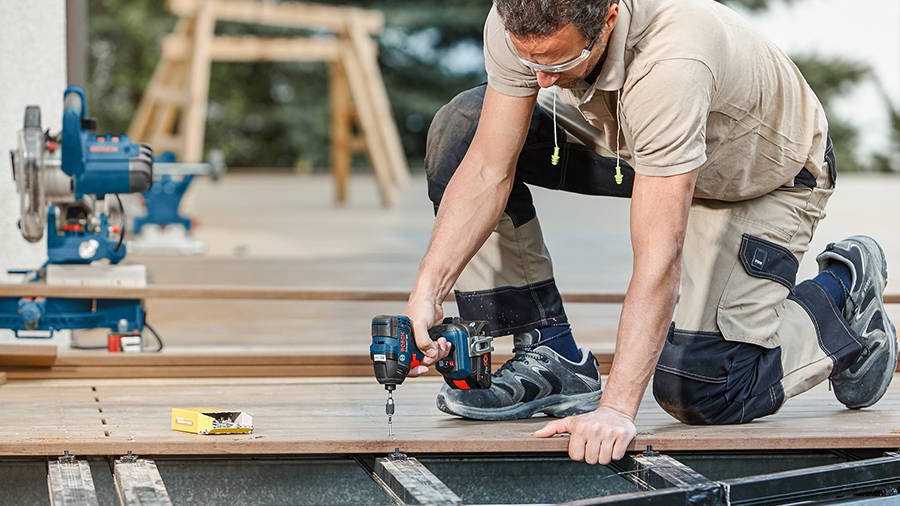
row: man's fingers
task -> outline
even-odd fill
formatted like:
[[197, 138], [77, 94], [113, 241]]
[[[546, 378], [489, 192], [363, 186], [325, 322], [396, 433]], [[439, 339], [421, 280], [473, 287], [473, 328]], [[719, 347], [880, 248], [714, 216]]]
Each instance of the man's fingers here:
[[590, 464], [597, 464], [599, 456], [601, 452], [601, 440], [597, 438], [593, 438], [587, 441], [585, 450], [584, 459], [585, 463]]
[[621, 437], [615, 439], [612, 449], [612, 460], [619, 460], [623, 458], [630, 442], [634, 435], [626, 434]]
[[605, 465], [610, 463], [612, 451], [615, 441], [614, 437], [612, 435], [608, 435], [603, 438], [599, 440], [601, 444], [598, 459], [598, 463]]
[[568, 428], [565, 419], [548, 422], [544, 427], [543, 427], [533, 433], [534, 436], [543, 438], [552, 436], [556, 434], [568, 433]]
[[437, 350], [439, 354], [438, 359], [448, 356], [450, 350], [451, 344], [444, 337], [440, 337], [437, 341], [435, 341]]
[[576, 433], [571, 435], [568, 448], [570, 458], [575, 461], [581, 461], [584, 459], [586, 442], [583, 437]]
[[408, 376], [413, 377], [415, 377], [423, 375], [427, 373], [429, 369], [425, 366], [420, 365], [411, 369], [408, 374]]

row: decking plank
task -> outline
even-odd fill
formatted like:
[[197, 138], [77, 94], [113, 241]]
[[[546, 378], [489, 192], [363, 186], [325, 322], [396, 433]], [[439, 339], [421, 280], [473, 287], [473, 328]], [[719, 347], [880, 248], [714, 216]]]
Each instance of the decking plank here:
[[[549, 419], [543, 417], [507, 422], [467, 421], [438, 412], [433, 401], [441, 381], [429, 378], [408, 381], [396, 391], [397, 413], [394, 419], [395, 439], [388, 439], [383, 407], [384, 390], [370, 378], [282, 378], [208, 379], [80, 380], [45, 380], [10, 383], [0, 390], [0, 403], [16, 416], [16, 423], [0, 428], [0, 455], [61, 455], [65, 449], [80, 455], [123, 454], [130, 450], [137, 454], [290, 454], [391, 453], [396, 446], [409, 453], [450, 452], [558, 452], [566, 450], [567, 438], [537, 439], [530, 435]], [[737, 450], [900, 447], [900, 386], [893, 386], [884, 399], [872, 408], [855, 411], [845, 410], [823, 384], [791, 401], [777, 414], [746, 425], [710, 427], [683, 425], [660, 410], [648, 394], [637, 420], [638, 434], [631, 448], [640, 449], [649, 444], [662, 451], [691, 450]], [[209, 406], [245, 410], [254, 416], [254, 433], [243, 436], [201, 436], [169, 430], [169, 416], [171, 407]]]

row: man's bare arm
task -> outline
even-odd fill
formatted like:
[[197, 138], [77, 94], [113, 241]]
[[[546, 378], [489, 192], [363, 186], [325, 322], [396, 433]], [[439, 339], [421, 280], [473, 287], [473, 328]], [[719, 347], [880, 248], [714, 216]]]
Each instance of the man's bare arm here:
[[548, 437], [560, 433], [570, 433], [569, 454], [571, 459], [603, 464], [622, 458], [636, 431], [633, 421], [663, 345], [668, 326], [671, 320], [680, 279], [681, 253], [697, 170], [689, 173], [667, 177], [635, 176], [631, 207], [631, 233], [634, 256], [633, 274], [625, 299], [619, 325], [614, 362], [597, 411], [549, 423], [534, 434], [539, 437]]
[[632, 278], [627, 291], [618, 329], [615, 357], [601, 403], [633, 418], [637, 413], [640, 402], [658, 359], [673, 313], [680, 280], [682, 249], [697, 170], [685, 174], [667, 177], [651, 177], [636, 175], [631, 208], [631, 234], [634, 257]]
[[422, 359], [423, 366], [411, 372], [411, 376], [420, 374], [440, 356], [446, 355], [450, 345], [443, 341], [440, 351], [428, 338], [427, 329], [441, 318], [440, 306], [465, 266], [482, 245], [498, 222], [505, 207], [514, 179], [516, 162], [528, 131], [536, 97], [512, 97], [499, 94], [488, 85], [477, 130], [468, 151], [451, 179], [442, 197], [428, 249], [422, 262], [406, 311], [411, 318], [417, 346], [427, 355]]

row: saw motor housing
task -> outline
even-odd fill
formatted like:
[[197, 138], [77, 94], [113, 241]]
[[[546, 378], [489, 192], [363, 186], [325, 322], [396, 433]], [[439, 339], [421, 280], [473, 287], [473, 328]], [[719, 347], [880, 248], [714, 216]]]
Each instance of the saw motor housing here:
[[88, 263], [105, 258], [115, 264], [125, 256], [125, 246], [110, 236], [125, 233], [121, 228], [117, 231], [108, 223], [106, 206], [99, 205], [106, 195], [147, 191], [152, 186], [153, 150], [146, 144], [134, 143], [125, 135], [94, 135], [89, 132], [96, 127], [96, 121], [88, 117], [84, 90], [71, 85], [64, 92], [63, 130], [55, 137], [42, 130], [40, 108], [32, 105], [26, 108], [23, 129], [19, 132], [17, 149], [11, 152], [13, 173], [21, 203], [19, 227], [24, 238], [32, 243], [41, 240], [49, 218], [52, 222], [48, 234], [48, 264]]

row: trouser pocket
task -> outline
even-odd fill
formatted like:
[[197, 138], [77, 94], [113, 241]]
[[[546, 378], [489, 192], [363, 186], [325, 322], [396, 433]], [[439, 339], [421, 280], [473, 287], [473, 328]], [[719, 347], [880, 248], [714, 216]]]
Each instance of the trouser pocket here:
[[783, 245], [743, 232], [736, 262], [717, 306], [716, 324], [726, 340], [755, 344], [768, 348], [778, 347], [777, 334], [781, 316], [779, 309], [793, 288], [799, 263], [794, 254]]

